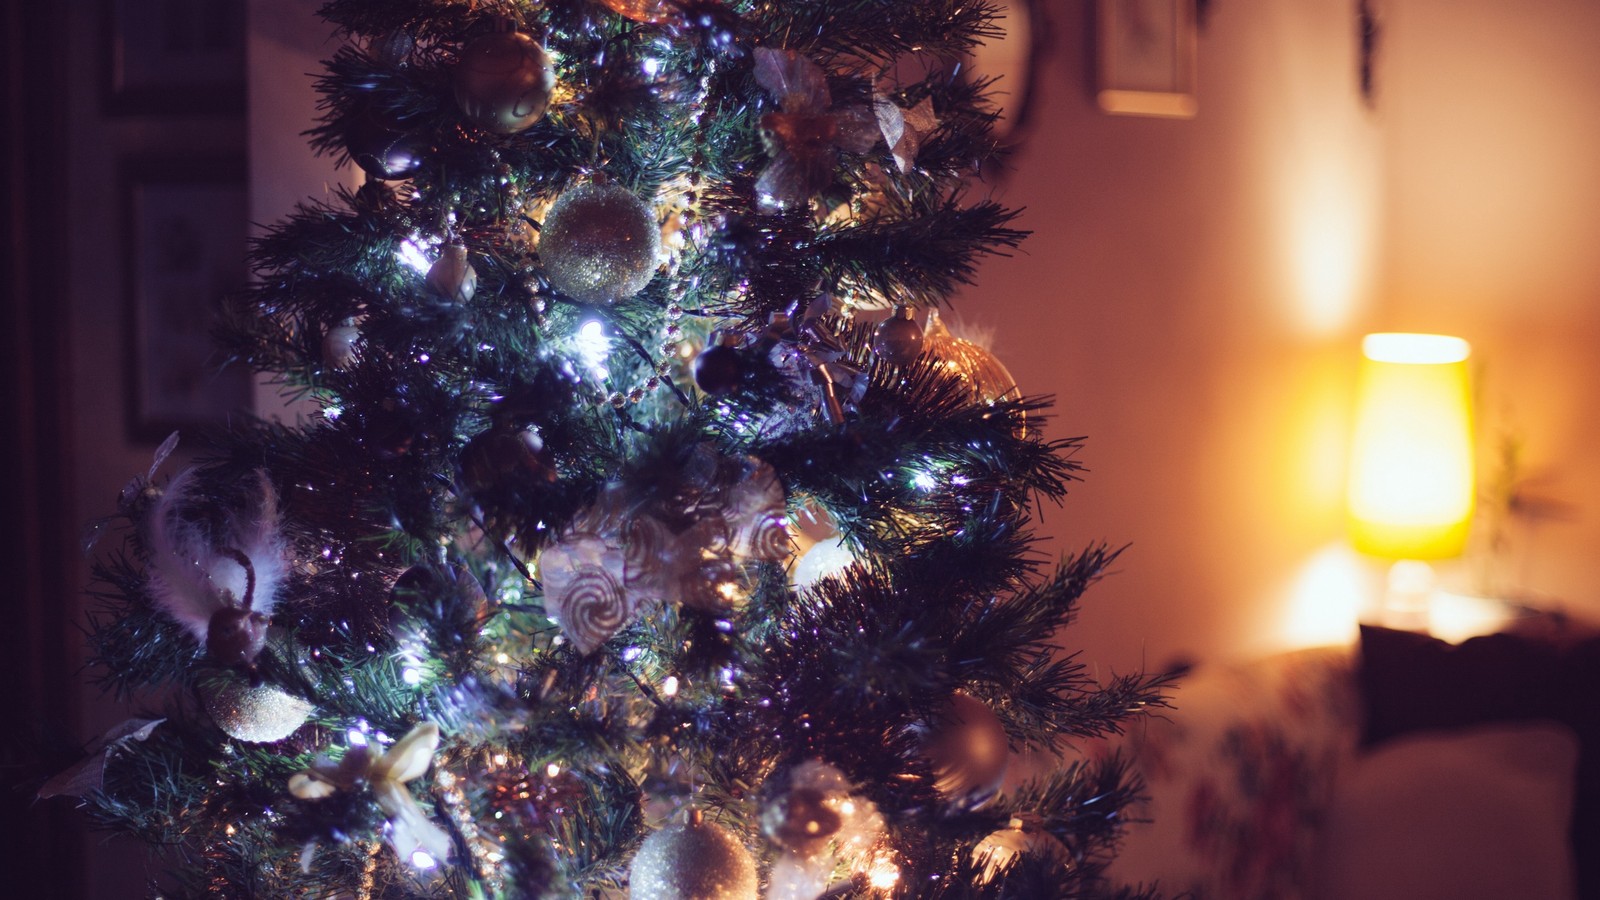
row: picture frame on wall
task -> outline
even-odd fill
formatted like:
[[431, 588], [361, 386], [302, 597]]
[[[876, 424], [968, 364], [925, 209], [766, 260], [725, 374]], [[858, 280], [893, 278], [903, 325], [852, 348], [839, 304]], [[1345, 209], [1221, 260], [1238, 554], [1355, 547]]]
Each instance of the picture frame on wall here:
[[110, 115], [179, 115], [242, 114], [245, 103], [246, 0], [100, 0], [104, 51], [103, 110]]
[[1099, 0], [1097, 7], [1097, 102], [1105, 112], [1116, 114], [1186, 118], [1196, 115], [1197, 19], [1195, 0]]
[[158, 442], [174, 430], [224, 421], [231, 414], [251, 408], [252, 378], [244, 365], [222, 367], [211, 336], [225, 298], [248, 283], [246, 163], [239, 157], [173, 157], [124, 161], [120, 173], [125, 240], [123, 273], [126, 297], [129, 371], [125, 374], [130, 437], [137, 441]]

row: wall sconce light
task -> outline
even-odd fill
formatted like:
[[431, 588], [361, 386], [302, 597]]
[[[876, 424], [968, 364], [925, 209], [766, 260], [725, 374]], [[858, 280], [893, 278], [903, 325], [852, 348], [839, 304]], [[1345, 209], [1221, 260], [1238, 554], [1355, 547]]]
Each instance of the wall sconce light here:
[[1464, 548], [1474, 506], [1474, 459], [1468, 365], [1470, 345], [1460, 338], [1429, 334], [1381, 333], [1364, 337], [1347, 502], [1352, 545], [1363, 553], [1395, 561], [1381, 614], [1386, 625], [1426, 629], [1434, 582], [1428, 562], [1458, 556]]

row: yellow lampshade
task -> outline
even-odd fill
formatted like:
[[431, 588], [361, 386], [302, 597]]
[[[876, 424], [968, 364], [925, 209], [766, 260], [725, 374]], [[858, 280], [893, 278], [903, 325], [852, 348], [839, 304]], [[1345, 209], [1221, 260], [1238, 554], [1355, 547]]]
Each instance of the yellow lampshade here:
[[1359, 551], [1393, 559], [1430, 560], [1458, 555], [1463, 549], [1474, 506], [1474, 459], [1468, 365], [1470, 346], [1461, 338], [1422, 334], [1385, 333], [1368, 335], [1364, 340], [1347, 501], [1352, 542]]

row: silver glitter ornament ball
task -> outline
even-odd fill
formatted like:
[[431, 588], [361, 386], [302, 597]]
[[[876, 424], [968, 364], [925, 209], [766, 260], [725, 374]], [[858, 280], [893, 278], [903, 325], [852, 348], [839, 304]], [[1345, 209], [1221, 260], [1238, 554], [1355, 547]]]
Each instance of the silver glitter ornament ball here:
[[206, 711], [223, 731], [235, 739], [256, 743], [275, 742], [289, 737], [308, 720], [313, 710], [311, 704], [270, 684], [252, 685], [242, 677], [230, 676], [205, 682], [200, 687], [201, 700]]
[[737, 838], [725, 828], [701, 820], [671, 824], [647, 837], [636, 853], [630, 866], [629, 895], [632, 900], [755, 900], [758, 896], [758, 878], [755, 862]]
[[566, 190], [552, 204], [541, 226], [538, 252], [549, 281], [559, 292], [584, 303], [611, 303], [636, 295], [654, 277], [660, 246], [660, 228], [649, 206], [628, 190], [613, 184], [586, 183]]

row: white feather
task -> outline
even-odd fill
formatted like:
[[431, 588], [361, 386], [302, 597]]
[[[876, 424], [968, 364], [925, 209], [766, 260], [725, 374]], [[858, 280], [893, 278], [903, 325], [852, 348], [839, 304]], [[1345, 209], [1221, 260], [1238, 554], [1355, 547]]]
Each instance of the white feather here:
[[152, 597], [164, 611], [203, 642], [212, 616], [222, 608], [243, 606], [248, 592], [248, 576], [239, 562], [221, 551], [238, 550], [249, 559], [255, 574], [255, 585], [249, 608], [269, 617], [289, 568], [288, 547], [281, 534], [276, 494], [265, 472], [257, 472], [260, 495], [253, 507], [229, 515], [222, 535], [211, 536], [180, 514], [194, 486], [193, 468], [176, 475], [149, 515], [148, 540], [151, 556], [148, 577]]

